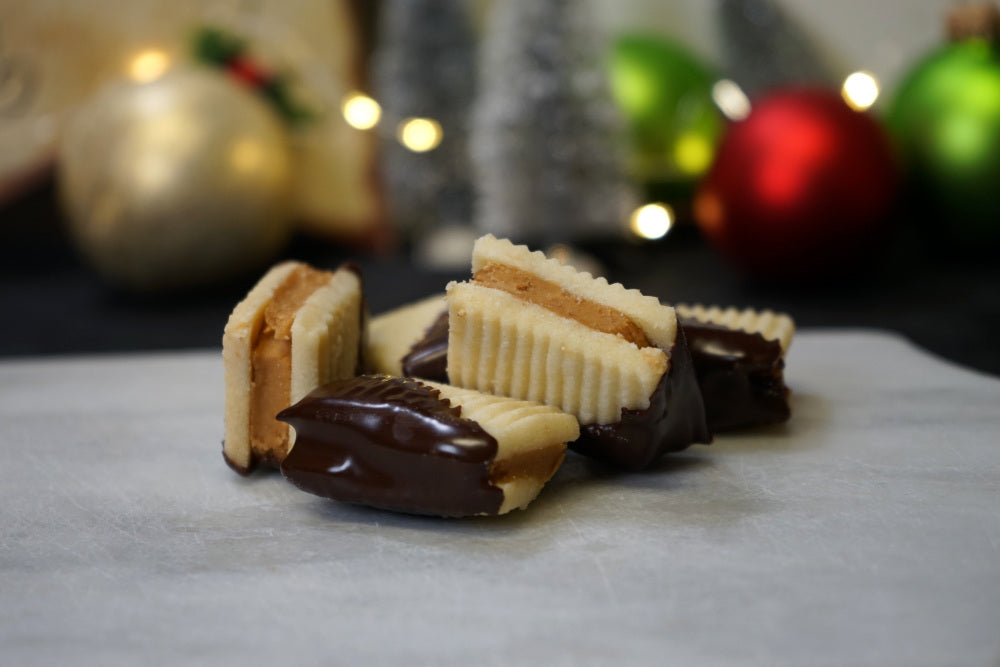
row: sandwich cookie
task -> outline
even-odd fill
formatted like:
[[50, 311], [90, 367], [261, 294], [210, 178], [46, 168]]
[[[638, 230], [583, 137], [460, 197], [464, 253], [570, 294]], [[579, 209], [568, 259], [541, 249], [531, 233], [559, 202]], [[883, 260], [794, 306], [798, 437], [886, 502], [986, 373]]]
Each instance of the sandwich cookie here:
[[450, 284], [447, 290], [448, 312], [447, 371], [450, 383], [494, 394], [545, 403], [577, 417], [581, 426], [582, 437], [570, 446], [577, 451], [628, 469], [646, 468], [663, 454], [710, 441], [702, 401], [688, 351], [674, 311], [654, 298], [578, 271], [538, 252], [486, 235], [474, 244], [471, 281]]
[[248, 474], [259, 464], [278, 466], [293, 446], [294, 434], [287, 425], [275, 418], [280, 411], [299, 400], [313, 389], [335, 379], [351, 377], [359, 371], [364, 309], [361, 280], [357, 269], [349, 265], [333, 271], [318, 270], [303, 263], [290, 261], [273, 266], [234, 309], [224, 329], [223, 352], [225, 375], [225, 433], [223, 455], [228, 464], [240, 474]]

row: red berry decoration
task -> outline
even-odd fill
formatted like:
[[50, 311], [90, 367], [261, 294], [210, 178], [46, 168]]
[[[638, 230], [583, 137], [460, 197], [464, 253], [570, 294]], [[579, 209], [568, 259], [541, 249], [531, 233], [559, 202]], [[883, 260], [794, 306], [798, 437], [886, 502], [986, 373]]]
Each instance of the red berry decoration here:
[[852, 110], [836, 93], [824, 90], [792, 89], [774, 93], [756, 102], [749, 117], [732, 125], [723, 140], [712, 168], [700, 186], [694, 203], [696, 220], [705, 238], [726, 260], [745, 273], [761, 279], [820, 278], [847, 267], [873, 248], [887, 229], [898, 178], [890, 145], [880, 126], [866, 114]]
[[233, 78], [252, 88], [257, 89], [264, 87], [272, 79], [271, 75], [267, 72], [256, 62], [252, 59], [244, 55], [235, 56], [226, 63], [226, 69]]

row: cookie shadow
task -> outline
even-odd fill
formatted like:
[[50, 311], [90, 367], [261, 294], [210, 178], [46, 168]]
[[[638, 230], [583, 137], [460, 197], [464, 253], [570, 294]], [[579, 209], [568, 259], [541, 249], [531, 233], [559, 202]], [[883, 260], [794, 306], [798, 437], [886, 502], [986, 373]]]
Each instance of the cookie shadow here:
[[313, 516], [325, 522], [384, 527], [394, 529], [436, 533], [442, 536], [475, 534], [477, 538], [489, 540], [506, 539], [517, 533], [539, 528], [550, 522], [561, 520], [545, 509], [583, 502], [582, 498], [593, 491], [594, 487], [620, 483], [624, 486], [636, 486], [644, 478], [649, 479], [649, 485], [668, 489], [673, 483], [670, 478], [688, 474], [712, 463], [700, 457], [679, 455], [667, 456], [650, 469], [639, 472], [622, 471], [570, 451], [563, 464], [526, 510], [515, 510], [499, 516], [444, 517], [403, 512], [317, 497], [306, 507]]
[[[309, 508], [313, 515], [325, 521], [382, 527], [405, 531], [410, 530], [436, 533], [442, 536], [475, 534], [476, 538], [483, 538], [488, 540], [509, 538], [511, 534], [530, 526], [537, 526], [537, 521], [530, 511], [515, 510], [499, 516], [481, 516], [449, 517], [405, 512], [324, 498], [316, 498]], [[538, 503], [537, 498], [532, 504]]]
[[791, 416], [786, 422], [733, 429], [716, 432], [710, 449], [722, 452], [728, 449], [741, 450], [750, 449], [775, 452], [810, 449], [821, 443], [824, 439], [811, 437], [812, 433], [826, 427], [831, 419], [830, 402], [821, 396], [814, 394], [793, 393], [790, 398]]
[[567, 453], [566, 461], [546, 487], [544, 491], [547, 497], [562, 501], [568, 500], [596, 486], [604, 486], [608, 484], [620, 484], [623, 488], [627, 486], [654, 486], [667, 490], [682, 483], [683, 479], [705, 467], [712, 465], [712, 461], [700, 454], [691, 454], [686, 450], [681, 453], [667, 454], [648, 468], [637, 471], [632, 471], [620, 469], [571, 451]]
[[[788, 422], [727, 431], [717, 434], [712, 445], [695, 444], [680, 452], [668, 453], [648, 468], [638, 471], [622, 470], [568, 450], [564, 463], [526, 510], [515, 510], [500, 516], [443, 517], [401, 512], [317, 497], [308, 506], [310, 513], [326, 522], [373, 526], [435, 533], [444, 537], [473, 535], [487, 541], [509, 539], [520, 532], [535, 533], [537, 529], [562, 518], [552, 508], [572, 506], [582, 502], [598, 487], [619, 486], [625, 491], [629, 488], [684, 493], [689, 485], [702, 482], [694, 479], [701, 476], [707, 484], [718, 461], [728, 452], [754, 450], [775, 452], [792, 451], [817, 446], [823, 439], [809, 437], [812, 431], [823, 428], [830, 420], [830, 406], [827, 400], [815, 394], [794, 393], [791, 398], [792, 416]], [[755, 512], [751, 504], [741, 501], [739, 514]], [[267, 478], [280, 475], [279, 471], [268, 471], [263, 475], [252, 476]]]

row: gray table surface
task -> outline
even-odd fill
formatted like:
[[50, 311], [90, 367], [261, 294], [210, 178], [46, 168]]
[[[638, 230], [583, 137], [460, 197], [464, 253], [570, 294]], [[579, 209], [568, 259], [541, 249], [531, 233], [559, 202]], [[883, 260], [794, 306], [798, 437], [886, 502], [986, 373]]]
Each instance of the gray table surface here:
[[1000, 665], [1000, 380], [943, 363], [893, 335], [868, 331], [816, 331], [799, 334], [788, 358], [787, 379], [794, 391], [792, 421], [785, 426], [732, 435], [667, 458], [656, 469], [638, 474], [614, 474], [573, 454], [529, 510], [498, 519], [446, 520], [398, 515], [311, 497], [272, 473], [239, 479], [221, 461], [222, 385], [219, 352], [0, 361], [0, 664], [471, 664]]

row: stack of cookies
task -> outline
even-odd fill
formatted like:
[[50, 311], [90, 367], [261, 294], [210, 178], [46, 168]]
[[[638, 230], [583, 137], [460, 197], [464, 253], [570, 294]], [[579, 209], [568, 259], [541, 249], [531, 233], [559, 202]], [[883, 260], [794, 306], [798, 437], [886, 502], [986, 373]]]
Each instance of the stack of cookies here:
[[528, 505], [557, 470], [567, 449], [631, 471], [647, 468], [668, 452], [711, 441], [713, 431], [788, 419], [788, 392], [782, 380], [783, 359], [795, 328], [789, 318], [768, 313], [671, 306], [507, 241], [486, 235], [474, 244], [471, 280], [449, 284], [444, 293], [369, 319], [364, 311], [361, 280], [350, 267], [327, 273], [292, 263], [274, 267], [235, 309], [226, 328], [223, 344], [226, 373], [226, 434], [223, 454], [232, 467], [245, 475], [258, 463], [278, 466], [296, 486], [319, 495], [401, 511], [448, 516], [502, 514]]

